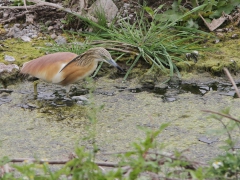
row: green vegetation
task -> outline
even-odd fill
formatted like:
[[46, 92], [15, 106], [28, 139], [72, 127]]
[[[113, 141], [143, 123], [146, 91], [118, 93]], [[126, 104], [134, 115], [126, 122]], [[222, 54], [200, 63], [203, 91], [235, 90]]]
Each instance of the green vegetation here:
[[49, 42], [49, 40], [33, 40], [32, 43], [26, 42], [24, 42], [18, 39], [8, 39], [3, 41], [4, 44], [3, 51], [0, 51], [0, 63], [6, 63], [5, 59], [4, 61], [4, 57], [7, 53], [7, 55], [12, 56], [16, 58], [16, 60], [15, 64], [21, 66], [23, 63], [41, 56], [45, 54], [43, 53], [45, 52], [41, 51], [42, 46], [44, 46], [44, 43]]
[[[88, 115], [90, 123], [89, 130], [89, 134], [85, 139], [93, 141], [93, 147], [90, 152], [82, 147], [77, 147], [75, 150], [76, 155], [57, 171], [53, 172], [48, 161], [43, 162], [39, 160], [33, 164], [31, 161], [26, 161], [20, 165], [12, 165], [19, 174], [19, 178], [10, 172], [2, 173], [1, 179], [47, 179], [51, 180], [72, 178], [73, 179], [175, 179], [239, 179], [240, 173], [240, 152], [235, 149], [236, 144], [235, 137], [239, 130], [239, 120], [230, 116], [229, 109], [224, 110], [220, 113], [214, 113], [210, 118], [217, 120], [223, 125], [223, 129], [218, 130], [218, 134], [226, 133], [227, 137], [225, 143], [224, 149], [226, 153], [215, 158], [208, 164], [192, 161], [185, 157], [182, 152], [177, 151], [172, 154], [164, 152], [164, 145], [155, 140], [169, 124], [163, 124], [156, 130], [144, 129], [146, 137], [143, 140], [133, 143], [131, 151], [116, 154], [119, 160], [116, 164], [112, 165], [116, 168], [107, 170], [100, 168], [99, 164], [95, 162], [96, 156], [98, 149], [94, 143], [96, 128], [97, 114], [103, 107], [97, 107], [93, 102], [89, 105], [91, 110]], [[72, 43], [71, 46], [54, 46], [49, 51], [70, 51], [79, 54], [83, 52], [87, 49], [94, 46], [104, 46], [113, 53], [117, 60], [123, 60], [127, 58], [126, 64], [129, 68], [124, 78], [125, 81], [134, 67], [142, 60], [149, 64], [149, 71], [157, 68], [171, 76], [175, 73], [178, 73], [177, 63], [185, 63], [183, 57], [184, 54], [193, 50], [201, 49], [198, 44], [204, 37], [199, 37], [199, 35], [209, 35], [191, 27], [198, 27], [193, 22], [197, 12], [203, 12], [211, 18], [218, 17], [224, 8], [229, 13], [237, 3], [237, 0], [213, 0], [208, 2], [202, 1], [190, 1], [194, 9], [190, 11], [180, 5], [182, 2], [181, 0], [173, 4], [173, 11], [165, 11], [171, 15], [166, 21], [161, 21], [162, 17], [158, 13], [162, 6], [155, 10], [145, 6], [145, 11], [139, 13], [135, 22], [131, 24], [128, 20], [120, 19], [116, 28], [114, 25], [106, 26], [106, 20], [101, 11], [97, 12], [100, 17], [98, 24], [88, 19], [79, 17], [93, 28], [94, 33], [72, 33], [73, 37], [78, 36], [85, 36], [85, 43]], [[0, 170], [11, 161], [7, 156], [0, 159]], [[152, 17], [151, 21], [144, 20], [144, 13], [146, 12]], [[187, 27], [178, 26], [185, 20], [188, 24]], [[217, 66], [216, 68], [219, 72], [222, 68]], [[204, 4], [199, 7], [198, 4]], [[31, 59], [35, 57], [28, 57], [26, 57]]]
[[[10, 0], [11, 3], [12, 1], [12, 5], [15, 6], [23, 6], [24, 4], [24, 0]], [[28, 5], [32, 5], [35, 3], [29, 2], [25, 0], [27, 6]]]
[[170, 8], [163, 13], [159, 14], [155, 17], [160, 21], [168, 21], [173, 22], [178, 17], [183, 15], [191, 9], [199, 6], [205, 4], [203, 5], [207, 5], [199, 11], [194, 13], [190, 14], [179, 21], [179, 23], [183, 26], [197, 28], [199, 28], [202, 21], [198, 14], [201, 14], [208, 21], [210, 21], [215, 18], [220, 18], [218, 17], [222, 16], [223, 12], [226, 14], [230, 14], [235, 7], [240, 6], [239, 0], [209, 0], [211, 1], [205, 0], [191, 0], [187, 1], [183, 0], [179, 0], [177, 1], [175, 0]]
[[[125, 81], [133, 68], [137, 64], [139, 60], [145, 60], [149, 65], [151, 71], [155, 66], [163, 72], [167, 73], [171, 76], [175, 73], [179, 73], [175, 63], [177, 62], [184, 61], [185, 53], [197, 50], [204, 49], [197, 45], [208, 34], [192, 28], [187, 28], [176, 26], [177, 22], [183, 18], [194, 12], [201, 10], [205, 5], [201, 6], [197, 7], [176, 19], [172, 22], [160, 22], [155, 18], [157, 14], [158, 10], [152, 11], [148, 8], [147, 9], [152, 18], [151, 22], [146, 20], [143, 11], [136, 17], [136, 21], [132, 24], [127, 20], [124, 19], [118, 20], [118, 25], [116, 26], [112, 24], [108, 28], [83, 17], [79, 17], [84, 21], [88, 23], [90, 27], [98, 30], [93, 33], [88, 33], [74, 34], [77, 35], [85, 36], [86, 40], [81, 48], [81, 52], [76, 52], [79, 54], [87, 48], [94, 46], [102, 46], [113, 52], [117, 59], [126, 59], [123, 57], [128, 57], [126, 64], [130, 66], [124, 78]], [[73, 47], [54, 47], [52, 51], [71, 51]], [[102, 15], [101, 22], [105, 22]], [[198, 35], [201, 34], [201, 37]]]

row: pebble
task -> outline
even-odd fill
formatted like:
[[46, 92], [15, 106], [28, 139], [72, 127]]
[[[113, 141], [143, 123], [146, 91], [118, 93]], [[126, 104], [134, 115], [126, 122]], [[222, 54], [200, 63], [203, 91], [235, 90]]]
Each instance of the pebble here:
[[234, 39], [238, 38], [238, 34], [234, 34], [230, 37], [233, 39]]
[[44, 46], [52, 47], [53, 45], [54, 44], [48, 42], [44, 44], [46, 45]]
[[14, 62], [15, 60], [15, 58], [11, 56], [7, 55], [5, 55], [4, 58], [5, 61], [10, 62]]
[[73, 96], [72, 98], [73, 100], [84, 101], [88, 102], [89, 100], [84, 96]]
[[50, 31], [55, 28], [53, 26], [49, 26], [48, 29], [48, 31]]
[[31, 40], [31, 38], [27, 36], [21, 36], [21, 39], [26, 42], [30, 42]]
[[[25, 25], [20, 26], [20, 24], [14, 24], [13, 27], [10, 28], [7, 35], [9, 37], [20, 38], [24, 41], [27, 42], [31, 41], [31, 38], [36, 38], [38, 36], [38, 32], [35, 26], [31, 25], [32, 24], [28, 25], [24, 24]], [[8, 28], [8, 26], [4, 26], [7, 28]]]
[[9, 24], [5, 24], [4, 27], [4, 29], [8, 29], [9, 28]]
[[15, 64], [5, 65], [4, 63], [0, 63], [0, 73], [5, 72], [11, 72], [15, 69], [19, 70], [19, 67]]
[[58, 36], [54, 33], [53, 35], [52, 33], [50, 37], [53, 39], [56, 39], [57, 37]]
[[49, 20], [45, 22], [45, 25], [48, 26], [53, 23], [52, 22], [52, 21]]
[[34, 34], [30, 37], [32, 38], [36, 38], [39, 37], [35, 34]]
[[56, 40], [55, 41], [58, 45], [62, 45], [67, 43], [66, 38], [65, 38], [62, 36], [58, 36]]

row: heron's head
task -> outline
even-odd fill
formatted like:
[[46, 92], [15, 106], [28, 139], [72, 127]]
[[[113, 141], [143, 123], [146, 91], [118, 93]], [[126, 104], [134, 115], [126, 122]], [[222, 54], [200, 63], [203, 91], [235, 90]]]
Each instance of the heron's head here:
[[112, 59], [111, 55], [106, 49], [101, 47], [96, 47], [98, 48], [92, 48], [89, 50], [93, 50], [94, 54], [96, 55], [95, 59], [98, 61], [102, 61], [107, 63], [113, 66], [122, 71], [124, 70]]

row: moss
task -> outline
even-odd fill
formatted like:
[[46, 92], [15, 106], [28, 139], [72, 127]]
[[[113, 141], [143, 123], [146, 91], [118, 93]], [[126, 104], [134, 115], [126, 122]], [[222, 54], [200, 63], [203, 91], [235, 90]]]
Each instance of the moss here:
[[83, 106], [75, 105], [69, 107], [67, 106], [60, 107], [52, 106], [43, 102], [44, 101], [39, 101], [37, 105], [41, 107], [38, 113], [42, 114], [40, 116], [47, 118], [46, 119], [58, 121], [65, 121], [62, 123], [66, 122], [66, 125], [71, 125], [77, 123], [73, 121], [80, 121], [84, 124], [89, 121], [86, 121], [87, 117], [87, 113], [88, 111], [87, 107]]
[[238, 71], [240, 66], [240, 59], [239, 61], [240, 53], [240, 40], [238, 39], [232, 39], [231, 36], [233, 34], [237, 34], [237, 32], [233, 32], [230, 34], [226, 33], [225, 35], [224, 33], [225, 39], [216, 44], [213, 43], [209, 44], [204, 44], [205, 47], [209, 47], [212, 49], [208, 51], [199, 51], [200, 55], [196, 64], [193, 64], [195, 63], [190, 61], [180, 62], [176, 63], [176, 64], [180, 71], [185, 72], [192, 72], [196, 70], [196, 72], [200, 72], [205, 71], [209, 72], [214, 75], [222, 74], [224, 66], [225, 67], [227, 67], [230, 71], [234, 73]]
[[43, 53], [45, 52], [41, 51], [41, 47], [44, 47], [46, 42], [50, 42], [48, 40], [44, 40], [34, 39], [30, 42], [23, 42], [22, 40], [18, 39], [7, 39], [3, 41], [2, 42], [2, 43], [4, 46], [2, 51], [0, 51], [0, 62], [5, 63], [4, 56], [6, 55], [13, 56], [16, 60], [14, 63], [20, 66], [23, 64], [23, 63], [36, 58], [45, 54]]

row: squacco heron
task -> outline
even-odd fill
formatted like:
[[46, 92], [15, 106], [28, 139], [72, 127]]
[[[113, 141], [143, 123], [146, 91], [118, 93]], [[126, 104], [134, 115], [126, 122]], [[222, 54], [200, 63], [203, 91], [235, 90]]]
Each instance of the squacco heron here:
[[[21, 74], [28, 74], [43, 80], [50, 83], [54, 83], [62, 85], [67, 87], [67, 96], [70, 89], [70, 85], [74, 83], [79, 80], [83, 79], [93, 73], [97, 67], [99, 61], [102, 61], [112, 65], [122, 71], [122, 69], [112, 58], [109, 52], [105, 48], [99, 47], [95, 47], [97, 48], [92, 48], [88, 50], [84, 53], [80, 55], [74, 53], [68, 52], [60, 52], [42, 56], [38, 58], [25, 63], [24, 64], [21, 70]], [[37, 83], [34, 83], [34, 92], [37, 96]]]

